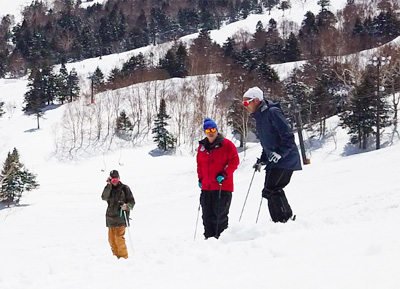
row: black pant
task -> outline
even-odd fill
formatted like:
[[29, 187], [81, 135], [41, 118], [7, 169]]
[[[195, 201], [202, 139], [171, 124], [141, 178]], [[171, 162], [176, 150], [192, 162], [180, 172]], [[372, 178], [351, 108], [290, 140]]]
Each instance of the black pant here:
[[262, 196], [268, 200], [268, 206], [271, 217], [274, 222], [286, 222], [293, 214], [290, 206], [287, 200], [285, 193], [283, 189], [290, 181], [293, 172], [292, 170], [278, 169], [272, 169], [266, 171], [266, 175], [265, 179], [264, 188], [262, 192]]
[[202, 191], [200, 198], [200, 203], [202, 207], [202, 216], [204, 228], [204, 234], [205, 238], [213, 237], [218, 238], [223, 231], [228, 227], [228, 215], [232, 197], [232, 192], [224, 191], [218, 192], [220, 191]]

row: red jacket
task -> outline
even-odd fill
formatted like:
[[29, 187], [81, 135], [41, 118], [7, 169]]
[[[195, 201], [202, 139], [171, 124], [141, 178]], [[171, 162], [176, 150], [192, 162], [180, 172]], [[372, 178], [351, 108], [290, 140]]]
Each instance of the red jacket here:
[[222, 182], [222, 186], [221, 190], [226, 191], [233, 192], [234, 188], [233, 181], [233, 174], [239, 164], [239, 159], [236, 147], [232, 142], [218, 134], [217, 139], [211, 144], [209, 143], [207, 137], [199, 142], [197, 157], [197, 168], [198, 178], [202, 186], [202, 190], [219, 190], [220, 186], [216, 179], [217, 175], [222, 172], [226, 179]]

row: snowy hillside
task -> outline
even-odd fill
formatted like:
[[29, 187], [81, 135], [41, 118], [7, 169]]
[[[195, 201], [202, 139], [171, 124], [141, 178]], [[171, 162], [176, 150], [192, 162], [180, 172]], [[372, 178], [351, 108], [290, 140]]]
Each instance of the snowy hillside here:
[[[37, 174], [42, 188], [25, 195], [19, 207], [0, 209], [0, 224], [1, 240], [0, 288], [6, 289], [89, 288], [104, 289], [112, 287], [145, 288], [227, 288], [231, 289], [254, 288], [333, 288], [397, 289], [400, 283], [395, 262], [400, 256], [400, 246], [397, 220], [400, 216], [400, 184], [397, 179], [400, 157], [398, 144], [381, 150], [347, 157], [343, 156], [347, 135], [334, 126], [334, 118], [330, 124], [337, 137], [328, 138], [325, 144], [311, 156], [312, 164], [295, 173], [291, 183], [287, 188], [287, 196], [297, 216], [297, 221], [284, 224], [274, 224], [269, 219], [266, 202], [262, 204], [259, 222], [255, 224], [264, 174], [256, 173], [242, 220], [238, 221], [252, 174], [251, 166], [260, 153], [259, 143], [251, 143], [245, 159], [241, 153], [241, 164], [235, 175], [235, 190], [230, 215], [230, 226], [219, 240], [203, 240], [201, 221], [197, 228], [197, 237], [194, 242], [195, 225], [199, 198], [194, 156], [174, 156], [152, 157], [149, 153], [154, 147], [154, 143], [134, 149], [125, 149], [108, 155], [95, 157], [78, 162], [59, 162], [52, 158], [52, 125], [60, 119], [63, 107], [48, 111], [41, 130], [31, 129], [34, 121], [17, 109], [12, 116], [0, 119], [1, 143], [2, 152], [9, 150], [15, 145], [20, 149], [22, 161]], [[127, 260], [114, 260], [108, 245], [104, 216], [106, 204], [100, 200], [100, 194], [110, 169], [119, 169], [123, 181], [131, 187], [137, 202], [132, 217], [132, 226], [126, 237], [131, 257]], [[1, 81], [0, 85], [4, 94], [19, 100], [24, 81]]]
[[[16, 146], [26, 167], [37, 175], [40, 188], [24, 195], [19, 206], [10, 208], [0, 207], [0, 289], [108, 289], [112, 288], [215, 289], [354, 289], [398, 289], [400, 285], [397, 261], [400, 257], [400, 234], [398, 223], [400, 216], [400, 183], [398, 179], [400, 158], [400, 135], [392, 128], [385, 128], [382, 139], [382, 149], [354, 155], [355, 148], [348, 145], [348, 134], [338, 126], [338, 117], [329, 118], [327, 138], [315, 140], [305, 131], [311, 164], [294, 173], [286, 194], [298, 220], [284, 224], [276, 224], [270, 221], [266, 202], [262, 201], [259, 221], [255, 222], [260, 204], [264, 173], [255, 174], [241, 222], [238, 221], [253, 173], [252, 165], [261, 152], [259, 143], [250, 143], [245, 155], [240, 150], [240, 165], [234, 176], [235, 189], [229, 216], [229, 227], [218, 239], [203, 240], [203, 227], [200, 219], [196, 229], [200, 192], [197, 185], [196, 160], [189, 152], [178, 155], [154, 156], [150, 152], [156, 147], [152, 142], [133, 148], [124, 148], [74, 161], [69, 160], [61, 161], [54, 156], [54, 139], [59, 130], [63, 114], [70, 104], [49, 109], [41, 121], [41, 129], [36, 129], [36, 119], [21, 112], [27, 79], [0, 79], [0, 100], [5, 102], [5, 114], [0, 120], [0, 162], [4, 161], [8, 152]], [[125, 234], [130, 258], [118, 260], [113, 257], [108, 243], [105, 217], [106, 203], [99, 199], [107, 177], [111, 169], [119, 170], [122, 181], [130, 186], [137, 203], [132, 214], [132, 228]], [[82, 76], [100, 66], [105, 71], [110, 70], [130, 53], [88, 60], [73, 64]], [[299, 12], [303, 16], [303, 4], [307, 7], [316, 6], [316, 1], [294, 1], [292, 10], [285, 13], [286, 18]], [[261, 16], [252, 16], [242, 23], [244, 27], [255, 28], [252, 18]], [[226, 26], [225, 34], [219, 39], [223, 42], [231, 30]], [[337, 7], [341, 7], [346, 1], [330, 1]], [[290, 67], [281, 67], [280, 73], [287, 73]], [[4, 7], [4, 0], [0, 0], [0, 7]], [[281, 10], [272, 12], [281, 15]]]

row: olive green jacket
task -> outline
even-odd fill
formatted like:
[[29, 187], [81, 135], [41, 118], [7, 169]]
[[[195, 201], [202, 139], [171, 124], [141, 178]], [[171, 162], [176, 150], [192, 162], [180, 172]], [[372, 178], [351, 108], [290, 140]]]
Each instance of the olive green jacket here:
[[[107, 201], [108, 205], [106, 212], [106, 227], [114, 227], [125, 226], [129, 225], [129, 216], [130, 212], [135, 204], [135, 200], [129, 187], [123, 183], [119, 182], [117, 186], [113, 186], [112, 184], [107, 184], [104, 189], [102, 195], [102, 200]], [[124, 215], [121, 209], [121, 205], [125, 203], [127, 205], [128, 209], [126, 213], [128, 224], [126, 224]]]

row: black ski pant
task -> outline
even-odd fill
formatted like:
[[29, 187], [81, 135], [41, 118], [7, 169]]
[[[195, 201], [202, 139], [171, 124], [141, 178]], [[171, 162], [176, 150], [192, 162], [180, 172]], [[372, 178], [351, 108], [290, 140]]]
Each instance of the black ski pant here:
[[232, 196], [232, 192], [227, 191], [223, 191], [219, 192], [218, 190], [207, 191], [203, 190], [200, 197], [200, 203], [202, 207], [202, 216], [204, 228], [204, 235], [206, 239], [212, 237], [219, 238], [220, 234], [228, 227], [228, 215], [230, 207]]
[[268, 200], [268, 207], [272, 221], [277, 222], [286, 222], [293, 214], [290, 206], [288, 202], [283, 188], [289, 184], [293, 171], [284, 169], [271, 169], [266, 171], [266, 175], [265, 179], [264, 188], [262, 192], [262, 196]]

